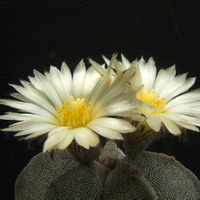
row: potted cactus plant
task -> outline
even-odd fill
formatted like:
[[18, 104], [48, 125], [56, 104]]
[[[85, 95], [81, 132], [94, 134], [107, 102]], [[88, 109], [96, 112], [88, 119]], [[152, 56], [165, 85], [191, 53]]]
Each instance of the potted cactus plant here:
[[[42, 135], [46, 136], [42, 152], [32, 158], [28, 165], [20, 173], [15, 184], [15, 199], [22, 199], [200, 199], [200, 183], [196, 176], [174, 158], [164, 154], [145, 151], [148, 145], [153, 141], [160, 138], [164, 134], [180, 135], [183, 129], [190, 129], [197, 132], [200, 125], [199, 111], [200, 101], [200, 90], [186, 91], [195, 83], [195, 78], [186, 78], [186, 74], [176, 76], [175, 66], [157, 71], [152, 57], [146, 62], [142, 58], [131, 63], [122, 55], [122, 61], [118, 61], [116, 53], [110, 60], [103, 56], [105, 64], [101, 65], [90, 59], [91, 67], [87, 69], [82, 59], [78, 65], [72, 75], [67, 65], [63, 63], [60, 70], [52, 66], [44, 75], [34, 69], [34, 77], [29, 77], [29, 81], [21, 81], [22, 86], [11, 85], [18, 93], [11, 94], [16, 100], [1, 99], [0, 103], [20, 110], [17, 112], [9, 112], [4, 115], [0, 116], [2, 120], [16, 120], [17, 122], [2, 130], [19, 132], [15, 135], [28, 140]], [[106, 145], [101, 144], [101, 137], [107, 138]]]

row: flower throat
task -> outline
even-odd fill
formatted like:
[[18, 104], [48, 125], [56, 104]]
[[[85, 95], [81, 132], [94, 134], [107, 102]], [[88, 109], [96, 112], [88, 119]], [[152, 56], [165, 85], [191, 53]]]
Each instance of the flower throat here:
[[71, 95], [70, 98], [70, 99], [65, 102], [61, 107], [57, 109], [58, 114], [58, 118], [62, 126], [66, 126], [74, 128], [83, 127], [90, 121], [91, 105], [92, 104], [88, 103], [86, 98], [82, 98], [79, 96], [76, 101]]
[[153, 90], [144, 90], [144, 91], [140, 93], [140, 99], [145, 102], [148, 102], [148, 104], [157, 108], [158, 110], [152, 112], [152, 114], [159, 114], [163, 113], [164, 110], [167, 103], [167, 100], [164, 98], [160, 98], [160, 96], [154, 91], [156, 90], [151, 89]]

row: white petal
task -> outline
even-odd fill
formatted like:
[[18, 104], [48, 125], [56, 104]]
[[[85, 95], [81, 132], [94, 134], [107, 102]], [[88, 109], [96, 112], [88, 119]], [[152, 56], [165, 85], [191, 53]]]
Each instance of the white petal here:
[[20, 101], [34, 104], [35, 103], [31, 100], [18, 93], [12, 93], [11, 96], [18, 100], [20, 100]]
[[0, 116], [0, 119], [7, 120], [23, 121], [29, 121], [33, 122], [34, 120], [34, 123], [41, 122], [41, 121], [44, 122], [48, 122], [53, 124], [57, 124], [56, 121], [51, 119], [52, 118], [47, 118], [39, 115], [29, 114], [19, 113], [7, 112], [6, 115], [4, 115]]
[[134, 126], [131, 125], [128, 121], [120, 119], [107, 117], [101, 117], [103, 118], [99, 118], [92, 121], [93, 124], [101, 125], [101, 126], [106, 128], [111, 129], [118, 131], [122, 133], [134, 132], [136, 130]]
[[27, 116], [21, 115], [23, 114], [9, 112], [4, 115], [2, 115], [1, 114], [0, 119], [6, 120], [10, 120], [25, 121], [32, 119], [31, 118]]
[[97, 145], [99, 142], [99, 137], [94, 132], [89, 129], [85, 127], [79, 127], [81, 128], [76, 128], [73, 130], [74, 132], [75, 139], [77, 143], [81, 146], [82, 146], [87, 149], [89, 149], [90, 146], [97, 146]]
[[144, 84], [143, 90], [150, 89], [152, 89], [154, 84], [156, 73], [156, 69], [155, 64], [153, 60], [153, 58], [150, 58], [147, 63], [145, 62], [143, 58], [141, 58], [138, 63], [138, 67], [139, 67], [142, 79], [142, 84]]
[[45, 77], [49, 83], [50, 82], [52, 85], [52, 79], [51, 81], [50, 73], [46, 71], [44, 73]]
[[178, 88], [185, 82], [187, 73], [183, 74], [177, 76], [173, 79], [172, 80], [169, 84], [165, 84], [167, 85], [160, 94], [161, 97], [164, 98], [168, 99], [168, 95], [169, 95]]
[[179, 126], [184, 128], [189, 129], [194, 131], [199, 132], [199, 129], [195, 126], [191, 124], [187, 123], [176, 122]]
[[11, 125], [7, 128], [3, 129], [3, 131], [22, 131], [19, 133], [15, 134], [15, 136], [21, 136], [29, 134], [40, 131], [43, 133], [46, 133], [57, 127], [57, 126], [47, 123], [39, 123], [35, 124], [37, 123], [25, 122], [19, 122]]
[[185, 80], [185, 82], [178, 88], [172, 92], [167, 96], [167, 100], [169, 101], [170, 100], [176, 96], [187, 91], [194, 83], [196, 78], [187, 78], [189, 79]]
[[177, 114], [162, 114], [162, 116], [174, 122], [179, 125], [179, 126], [184, 128], [191, 129], [191, 130], [199, 132], [199, 129], [193, 125], [195, 125], [200, 126], [200, 119], [195, 117], [193, 117]]
[[195, 101], [199, 101], [200, 99], [200, 89], [196, 89], [198, 90], [194, 90], [181, 95], [173, 99], [167, 104], [165, 109], [167, 110], [167, 109], [171, 108], [180, 104], [189, 103], [191, 103]]
[[42, 89], [42, 90], [56, 106], [61, 107], [63, 103], [62, 102], [60, 98], [55, 90], [51, 84], [46, 78], [45, 76], [38, 72], [39, 71], [34, 70], [34, 73], [37, 81], [40, 85]]
[[65, 62], [63, 62], [61, 66], [61, 72], [63, 76], [65, 82], [66, 88], [68, 91], [67, 93], [70, 94], [72, 94], [72, 77], [71, 72], [69, 68]]
[[93, 105], [95, 105], [96, 101], [97, 103], [98, 101], [103, 95], [103, 94], [107, 89], [110, 85], [111, 84], [111, 80], [110, 78], [114, 72], [113, 71], [110, 67], [106, 70], [106, 72], [103, 76], [99, 81], [95, 87], [93, 91], [90, 99], [90, 103]]
[[82, 91], [84, 80], [85, 75], [86, 71], [85, 65], [82, 59], [77, 66], [73, 74], [72, 90], [73, 96], [75, 100], [76, 100], [81, 93]]
[[164, 113], [165, 114], [170, 114], [172, 113], [189, 115], [194, 116], [199, 116], [200, 114], [200, 101], [195, 101], [191, 103], [181, 103], [178, 105], [176, 105], [165, 110]]
[[25, 111], [29, 113], [33, 113], [39, 115], [41, 115], [47, 118], [51, 118], [50, 119], [55, 121], [56, 123], [57, 121], [57, 119], [49, 112], [43, 108], [39, 106], [29, 103], [26, 103], [12, 100], [0, 99], [0, 104], [1, 104], [15, 108], [15, 109], [19, 109]]
[[105, 74], [106, 70], [104, 66], [105, 65], [101, 65], [97, 63], [91, 59], [89, 57], [89, 61], [92, 66], [92, 68], [93, 66], [95, 70], [102, 76]]
[[101, 77], [91, 66], [87, 71], [85, 77], [83, 87], [81, 94], [82, 97], [89, 99], [96, 85]]
[[112, 69], [115, 69], [116, 73], [116, 74], [125, 70], [125, 68], [123, 64], [116, 59], [116, 55], [114, 53], [113, 58], [115, 59], [111, 59], [111, 61], [109, 65]]
[[[32, 133], [28, 136], [23, 139], [29, 140], [27, 139], [30, 139], [35, 138], [42, 135], [47, 133], [49, 131], [38, 130], [40, 131], [34, 131], [36, 132]], [[21, 133], [22, 133], [22, 132], [21, 131]], [[16, 135], [15, 134], [15, 136], [16, 136]]]
[[[20, 86], [16, 85], [9, 84], [14, 88], [21, 94], [32, 101], [36, 104], [37, 104], [46, 109], [50, 112], [55, 115], [56, 111], [54, 107], [48, 102], [50, 101], [47, 101], [43, 94], [42, 94], [33, 88], [32, 88], [27, 85], [25, 86], [29, 89], [26, 89]], [[24, 82], [23, 84], [25, 85], [26, 83]]]
[[178, 127], [173, 121], [169, 120], [164, 117], [160, 115], [159, 116], [160, 120], [162, 120], [162, 121], [166, 127], [169, 131], [171, 133], [175, 135], [180, 135], [181, 133], [180, 129]]
[[171, 81], [174, 77], [176, 72], [175, 70], [175, 66], [172, 66], [172, 67], [165, 69], [167, 70], [162, 70], [162, 69], [159, 71], [157, 76], [155, 82], [154, 88], [158, 95], [162, 94], [161, 93], [165, 88]]
[[38, 95], [42, 94], [42, 97], [46, 99], [44, 100], [46, 100], [50, 103], [52, 103], [52, 101], [46, 96], [44, 92], [37, 89], [29, 82], [20, 80], [21, 83], [24, 87], [25, 88], [28, 90], [32, 90], [38, 94]]
[[32, 77], [28, 76], [29, 80], [31, 83], [36, 89], [44, 94], [45, 94], [43, 91], [41, 86], [37, 81], [35, 77]]
[[[135, 99], [136, 93], [135, 88], [132, 88], [134, 87], [128, 85], [127, 82], [128, 81], [132, 78], [135, 72], [134, 67], [135, 66], [132, 66], [125, 72], [118, 73], [118, 74], [115, 79], [109, 87], [110, 88], [106, 88], [101, 94], [101, 96], [97, 102], [93, 110], [93, 115], [95, 116], [99, 110], [97, 109], [104, 109], [105, 105], [106, 107], [110, 104], [114, 105], [117, 101], [117, 103], [124, 101], [131, 101], [134, 97]], [[139, 105], [137, 104], [139, 103], [135, 102], [137, 106]]]
[[91, 122], [87, 124], [87, 127], [91, 129], [100, 135], [101, 135], [107, 138], [112, 139], [117, 139], [122, 140], [123, 138], [120, 132], [119, 131], [108, 128], [101, 126], [101, 124], [98, 124], [93, 121], [91, 121]]
[[122, 61], [125, 68], [126, 69], [128, 69], [131, 64], [126, 57], [122, 54], [121, 55]]
[[109, 66], [110, 62], [109, 58], [108, 60], [103, 54], [102, 56], [104, 60], [107, 65], [108, 66]]
[[65, 130], [65, 137], [62, 139], [63, 140], [58, 143], [58, 148], [61, 149], [65, 149], [70, 145], [68, 144], [72, 144], [71, 143], [74, 138], [74, 130], [72, 130], [74, 129], [68, 130], [69, 129]]
[[71, 94], [70, 95], [68, 88], [66, 88], [70, 86], [66, 85], [64, 78], [61, 72], [55, 67], [51, 66], [50, 69], [50, 76], [55, 89], [57, 92], [60, 98], [61, 100], [62, 98], [62, 103], [66, 102], [66, 100], [68, 100], [70, 98]]
[[135, 110], [135, 108], [140, 106], [141, 104], [141, 102], [139, 101], [130, 101], [130, 99], [126, 99], [122, 101], [120, 101], [112, 102], [101, 109], [95, 114], [94, 118], [97, 118], [105, 116], [118, 116], [131, 117], [133, 115], [139, 115], [138, 111]]
[[129, 94], [125, 94], [123, 93], [127, 86], [127, 83], [125, 82], [120, 85], [115, 85], [117, 86], [111, 89], [113, 90], [106, 91], [95, 105], [94, 109], [93, 110], [93, 114], [95, 114], [100, 110], [97, 110], [97, 108], [101, 109], [110, 104], [114, 104], [122, 101], [127, 101], [128, 99], [130, 100], [134, 98], [135, 94], [130, 92]]
[[148, 118], [146, 120], [148, 124], [155, 132], [159, 132], [161, 127], [161, 121], [158, 117], [157, 115], [151, 114], [146, 114], [144, 115]]
[[[143, 85], [142, 84], [142, 80], [141, 73], [138, 67], [136, 70], [136, 72], [134, 76], [130, 81], [130, 84], [131, 82], [132, 86], [136, 86], [135, 87], [140, 85], [145, 86]], [[144, 90], [144, 88], [140, 88], [143, 90]]]
[[43, 152], [46, 152], [47, 150], [51, 150], [53, 146], [54, 147], [56, 145], [65, 137], [66, 133], [65, 131], [60, 131], [62, 132], [58, 132], [47, 139], [44, 144], [43, 148]]
[[180, 123], [179, 122], [183, 124], [185, 124], [189, 126], [191, 124], [198, 126], [200, 126], [200, 119], [196, 117], [184, 115], [182, 114], [163, 114], [161, 115], [168, 119], [176, 123]]
[[55, 128], [48, 133], [48, 137], [50, 137], [57, 133], [58, 132], [66, 131], [66, 132], [72, 128], [70, 127], [63, 126], [59, 126]]

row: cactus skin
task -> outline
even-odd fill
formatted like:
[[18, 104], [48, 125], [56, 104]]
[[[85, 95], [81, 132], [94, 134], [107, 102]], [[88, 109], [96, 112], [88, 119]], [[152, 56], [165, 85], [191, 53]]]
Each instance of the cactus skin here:
[[144, 151], [140, 157], [133, 159], [125, 155], [117, 146], [115, 142], [110, 141], [105, 145], [103, 153], [99, 158], [100, 162], [94, 161], [91, 166], [84, 165], [74, 160], [68, 151], [56, 150], [53, 154], [53, 160], [50, 153], [41, 153], [34, 157], [22, 171], [17, 178], [15, 185], [15, 196], [16, 200], [29, 199], [195, 199], [200, 199], [200, 183], [195, 175], [172, 157], [163, 154]]
[[141, 156], [137, 159], [128, 159], [127, 157], [124, 161], [129, 163], [135, 167], [140, 169], [144, 174], [146, 178], [150, 184], [156, 191], [158, 196], [162, 199], [200, 199], [200, 183], [196, 176], [188, 169], [183, 166], [180, 162], [176, 161], [174, 157], [168, 156], [164, 154], [144, 151]]
[[51, 182], [68, 171], [78, 166], [79, 164], [78, 162], [74, 160], [67, 150], [63, 151], [57, 150], [51, 154], [48, 152], [44, 153], [40, 153], [31, 159], [27, 166], [25, 167], [19, 175], [15, 183], [15, 198], [20, 200], [27, 199], [41, 199], [41, 198], [44, 194], [44, 193], [48, 188]]
[[45, 194], [44, 199], [102, 199], [102, 193], [104, 180], [106, 179], [108, 173], [105, 169], [101, 164], [97, 162], [92, 162], [94, 163], [90, 166], [84, 165], [80, 165], [77, 167], [67, 172], [63, 175], [59, 177], [54, 181], [50, 184], [50, 186]]
[[120, 199], [118, 200], [125, 199], [147, 199], [149, 200], [158, 198], [155, 191], [150, 185], [146, 179], [141, 171], [129, 164], [125, 162], [120, 162], [116, 167], [116, 168], [111, 171], [107, 177], [106, 182], [105, 180], [105, 185], [103, 193], [103, 199]]

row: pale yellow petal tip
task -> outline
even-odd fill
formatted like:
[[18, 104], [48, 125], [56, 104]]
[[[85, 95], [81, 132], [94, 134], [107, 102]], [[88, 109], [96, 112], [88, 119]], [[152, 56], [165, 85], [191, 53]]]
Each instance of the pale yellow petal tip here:
[[47, 152], [48, 149], [45, 149], [43, 146], [43, 153]]
[[181, 132], [169, 132], [175, 136], [180, 136], [181, 134]]
[[97, 142], [89, 145], [92, 147], [96, 147], [99, 146], [100, 142], [99, 144], [99, 141]]
[[48, 146], [44, 144], [43, 149], [43, 153], [48, 152], [52, 152], [54, 150], [58, 148], [53, 147], [49, 148]]
[[61, 67], [68, 67], [67, 63], [64, 61], [63, 61], [61, 65]]
[[155, 67], [155, 62], [153, 58], [154, 57], [150, 57], [147, 63], [147, 64], [154, 65]]
[[[43, 147], [43, 153], [49, 152], [47, 153], [49, 153], [56, 149], [57, 148], [53, 148], [49, 149]], [[62, 150], [62, 149], [61, 148], [61, 150]]]
[[77, 66], [78, 67], [83, 68], [81, 67], [85, 67], [85, 64], [83, 59], [81, 59]]
[[4, 129], [0, 129], [0, 131], [6, 132], [9, 128], [2, 128]]
[[118, 134], [118, 137], [117, 135], [115, 139], [118, 140], [123, 140], [123, 138], [122, 134]]
[[135, 132], [137, 130], [136, 127], [133, 127], [131, 131], [131, 132]]

